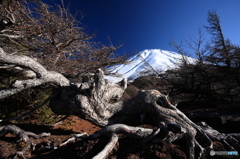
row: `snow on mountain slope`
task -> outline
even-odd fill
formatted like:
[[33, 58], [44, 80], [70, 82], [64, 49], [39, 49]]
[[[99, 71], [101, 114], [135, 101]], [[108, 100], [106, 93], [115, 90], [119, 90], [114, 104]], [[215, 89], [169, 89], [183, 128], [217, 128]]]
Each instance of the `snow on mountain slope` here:
[[[130, 62], [127, 64], [116, 65], [110, 69], [110, 72], [119, 74], [120, 76], [121, 77], [116, 77], [106, 76], [106, 80], [107, 79], [112, 82], [118, 82], [123, 78], [127, 78], [129, 82], [130, 82], [139, 77], [143, 75], [144, 71], [151, 70], [148, 64], [153, 68], [159, 72], [165, 72], [166, 70], [175, 68], [179, 65], [176, 65], [181, 61], [182, 57], [183, 56], [177, 53], [163, 50], [159, 49], [151, 49], [149, 50], [145, 50], [134, 56], [129, 59]], [[195, 59], [188, 57], [187, 57], [190, 63], [194, 62], [196, 60]]]

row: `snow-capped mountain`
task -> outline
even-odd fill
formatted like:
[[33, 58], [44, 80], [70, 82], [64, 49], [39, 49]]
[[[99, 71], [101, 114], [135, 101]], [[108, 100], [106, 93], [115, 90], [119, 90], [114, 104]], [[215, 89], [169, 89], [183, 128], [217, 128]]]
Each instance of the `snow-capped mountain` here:
[[[126, 64], [122, 64], [118, 65], [115, 66], [110, 69], [110, 72], [119, 74], [119, 77], [116, 77], [106, 76], [106, 79], [110, 80], [112, 82], [118, 82], [123, 78], [127, 78], [129, 82], [130, 82], [142, 75], [148, 70], [152, 71], [151, 67], [159, 72], [164, 72], [169, 69], [172, 69], [178, 67], [177, 63], [181, 62], [182, 56], [183, 55], [174, 52], [162, 50], [160, 49], [152, 49], [148, 50], [145, 50], [140, 52], [136, 55], [130, 58], [129, 60], [130, 62]], [[187, 57], [187, 58], [191, 64], [193, 61], [194, 63], [195, 59], [191, 58], [192, 57]]]

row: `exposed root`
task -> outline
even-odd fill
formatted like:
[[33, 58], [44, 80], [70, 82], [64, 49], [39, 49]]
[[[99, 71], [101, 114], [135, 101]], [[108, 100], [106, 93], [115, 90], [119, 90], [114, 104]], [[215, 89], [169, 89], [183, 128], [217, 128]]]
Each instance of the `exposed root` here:
[[[239, 143], [237, 139], [240, 135], [238, 134], [226, 134], [220, 133], [216, 130], [213, 129], [204, 122], [198, 123], [196, 125], [198, 129], [200, 134], [196, 137], [196, 133], [190, 131], [184, 128], [180, 125], [175, 123], [169, 122], [161, 122], [158, 129], [153, 129], [138, 127], [129, 126], [122, 124], [116, 124], [109, 126], [107, 126], [91, 135], [87, 138], [97, 138], [102, 135], [106, 136], [110, 136], [110, 141], [100, 153], [93, 158], [106, 158], [112, 150], [118, 140], [118, 134], [123, 134], [126, 136], [139, 139], [143, 142], [166, 142], [171, 143], [180, 139], [184, 139], [186, 142], [186, 146], [188, 149], [188, 158], [192, 159], [197, 158], [202, 158], [204, 154], [209, 152], [211, 150], [203, 147], [198, 141], [204, 142], [203, 145], [208, 145], [215, 141], [219, 141], [226, 144], [230, 149], [228, 150], [236, 150], [236, 146], [239, 152]], [[198, 150], [197, 153], [195, 153], [195, 150]], [[204, 132], [204, 134], [201, 133]], [[207, 136], [207, 138], [204, 137]]]
[[53, 124], [49, 124], [48, 126], [54, 127], [60, 124], [71, 115], [65, 115], [64, 117], [55, 123]]
[[14, 157], [13, 159], [16, 159], [21, 158], [25, 159], [23, 152], [24, 151], [18, 151]]
[[202, 128], [206, 133], [212, 141], [219, 141], [223, 143], [228, 147], [229, 147], [230, 152], [231, 151], [240, 151], [240, 142], [239, 138], [240, 134], [235, 133], [231, 134], [227, 134], [221, 133], [218, 131], [209, 126], [206, 122], [198, 122], [200, 123], [195, 123], [197, 124], [202, 127]]
[[79, 138], [84, 138], [88, 137], [88, 134], [86, 133], [83, 133], [79, 134], [75, 134], [75, 136], [68, 139], [57, 147], [61, 147], [66, 145], [70, 142], [75, 140]]
[[143, 143], [149, 142], [151, 140], [155, 137], [157, 137], [155, 136], [159, 134], [157, 133], [159, 133], [161, 129], [159, 128], [157, 129], [155, 129], [147, 138], [143, 140]]
[[116, 134], [112, 134], [110, 140], [107, 145], [106, 145], [102, 151], [92, 158], [95, 159], [105, 159], [109, 154], [115, 146], [118, 140], [118, 135]]
[[29, 136], [36, 138], [47, 137], [45, 136], [50, 136], [50, 133], [42, 133], [39, 135], [36, 134], [31, 132], [25, 131], [18, 127], [14, 125], [6, 125], [8, 126], [4, 126], [0, 132], [0, 137], [5, 135], [9, 133], [10, 133], [17, 136], [20, 140], [18, 141], [21, 141], [26, 142], [26, 143], [30, 141]]
[[52, 135], [49, 133], [45, 133], [45, 132], [38, 135], [32, 132], [22, 130], [22, 129], [14, 125], [9, 125], [2, 127], [0, 131], [0, 137], [5, 135], [9, 133], [14, 135], [19, 138], [18, 143], [23, 143], [22, 150], [17, 152], [14, 158], [21, 157], [21, 158], [25, 158], [24, 156], [24, 152], [27, 150], [32, 148], [34, 151], [35, 147], [35, 144], [28, 138], [30, 137], [39, 138], [48, 136]]
[[82, 133], [80, 134], [75, 134], [75, 136], [68, 139], [59, 145], [58, 146], [50, 145], [42, 145], [41, 143], [39, 150], [53, 150], [53, 149], [55, 150], [60, 148], [61, 147], [65, 146], [69, 143], [75, 141], [80, 138], [87, 138], [88, 136], [88, 134], [86, 133]]
[[[180, 138], [185, 132], [186, 131], [181, 131], [177, 130], [172, 127], [172, 123], [169, 123], [169, 127], [166, 123], [165, 125], [166, 129], [162, 128], [152, 129], [139, 127], [135, 127], [129, 126], [122, 124], [116, 124], [109, 126], [107, 126], [100, 130], [89, 136], [89, 138], [97, 138], [101, 136], [102, 135], [106, 136], [110, 136], [110, 140], [109, 142], [101, 152], [94, 157], [94, 159], [100, 158], [103, 159], [107, 157], [114, 147], [116, 143], [118, 140], [118, 134], [123, 134], [129, 137], [140, 139], [141, 142], [142, 140], [142, 143], [147, 142], [161, 142], [163, 141], [172, 142]], [[175, 135], [172, 131], [176, 132], [176, 134]]]
[[[240, 134], [227, 134], [221, 133], [202, 122], [197, 124], [192, 121], [182, 112], [177, 108], [171, 104], [167, 97], [156, 90], [142, 90], [134, 97], [123, 101], [111, 102], [112, 99], [119, 99], [126, 88], [126, 81], [123, 80], [121, 85], [110, 83], [103, 78], [103, 72], [99, 69], [95, 74], [85, 79], [83, 83], [79, 87], [76, 85], [61, 87], [61, 93], [50, 100], [49, 105], [53, 112], [60, 115], [76, 115], [79, 117], [89, 121], [94, 124], [103, 127], [102, 129], [89, 136], [86, 134], [77, 135], [65, 141], [57, 147], [51, 146], [43, 148], [56, 149], [76, 140], [78, 138], [86, 138], [90, 139], [97, 138], [103, 135], [109, 137], [109, 142], [100, 153], [93, 158], [106, 158], [112, 150], [118, 140], [118, 135], [123, 134], [127, 137], [139, 139], [140, 144], [147, 142], [163, 142], [174, 143], [172, 142], [182, 139], [186, 144], [187, 154], [189, 159], [201, 158], [204, 153], [208, 153], [213, 147], [213, 141], [218, 141], [228, 146], [230, 150], [240, 150]], [[40, 137], [45, 136], [49, 134], [45, 134], [37, 135], [30, 132], [26, 132], [14, 126], [10, 125], [3, 128], [0, 134], [0, 136], [6, 134], [6, 132], [12, 133], [19, 137], [21, 141], [30, 142], [29, 137], [27, 136]], [[154, 129], [130, 126], [127, 125], [136, 125], [143, 124], [146, 119], [151, 125], [157, 127]]]
[[102, 135], [108, 136], [110, 134], [124, 134], [128, 136], [140, 139], [145, 138], [152, 134], [154, 130], [152, 129], [144, 128], [140, 127], [136, 127], [128, 126], [124, 124], [115, 124], [113, 125], [104, 127], [104, 128], [100, 130], [89, 136], [91, 138], [96, 138]]

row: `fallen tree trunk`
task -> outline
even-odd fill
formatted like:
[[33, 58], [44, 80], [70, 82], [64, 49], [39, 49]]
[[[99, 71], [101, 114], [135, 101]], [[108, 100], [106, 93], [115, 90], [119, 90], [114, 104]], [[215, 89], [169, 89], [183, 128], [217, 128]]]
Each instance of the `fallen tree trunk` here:
[[[139, 136], [139, 132], [147, 134], [140, 137], [144, 140], [159, 142], [172, 142], [180, 139], [184, 139], [188, 148], [188, 158], [197, 158], [195, 155], [195, 148], [199, 152], [196, 156], [201, 157], [204, 153], [208, 153], [212, 148], [212, 141], [222, 141], [223, 136], [213, 139], [215, 132], [208, 131], [201, 126], [192, 122], [187, 116], [170, 103], [167, 97], [156, 90], [141, 91], [134, 97], [130, 99], [113, 103], [111, 103], [111, 99], [122, 97], [121, 96], [126, 86], [124, 79], [121, 85], [117, 85], [110, 83], [103, 78], [103, 72], [99, 69], [92, 77], [88, 77], [86, 81], [79, 87], [74, 86], [68, 87], [62, 87], [62, 94], [51, 100], [50, 106], [55, 113], [60, 114], [73, 114], [92, 122], [97, 125], [105, 127], [96, 134], [108, 134], [113, 135], [120, 132], [126, 134], [131, 134], [131, 136]], [[127, 125], [138, 126], [146, 121], [157, 128], [156, 130], [152, 130], [138, 129], [134, 130], [129, 128]], [[235, 149], [239, 149], [238, 141], [235, 137], [231, 137], [238, 143], [233, 145], [224, 140], [227, 144], [231, 145]], [[126, 125], [114, 125], [115, 123], [128, 124]], [[114, 137], [113, 142], [114, 144], [116, 138]], [[109, 145], [110, 149], [113, 147]], [[112, 145], [112, 142], [108, 143]]]
[[[50, 99], [49, 105], [54, 113], [64, 115], [75, 115], [87, 120], [96, 125], [103, 127], [102, 129], [94, 134], [89, 136], [89, 138], [96, 138], [102, 135], [110, 136], [109, 142], [103, 150], [94, 158], [106, 158], [107, 154], [112, 150], [118, 139], [118, 134], [124, 134], [127, 136], [140, 139], [143, 142], [167, 142], [171, 143], [181, 139], [186, 143], [188, 159], [200, 158], [205, 153], [209, 153], [212, 148], [212, 141], [219, 141], [228, 145], [231, 150], [239, 150], [239, 134], [230, 134], [228, 135], [219, 133], [216, 138], [217, 131], [203, 124], [195, 124], [183, 113], [170, 103], [167, 97], [156, 90], [142, 90], [134, 97], [130, 99], [119, 101], [123, 93], [127, 86], [127, 82], [124, 78], [120, 84], [111, 83], [104, 78], [104, 72], [100, 69], [94, 73], [84, 77], [82, 83], [70, 84], [66, 78], [60, 74], [48, 71], [37, 62], [30, 58], [25, 56], [13, 55], [6, 55], [2, 49], [0, 51], [0, 61], [2, 69], [10, 67], [10, 71], [17, 67], [21, 67], [28, 70], [32, 73], [37, 74], [29, 79], [16, 80], [8, 87], [0, 90], [0, 95], [1, 99], [5, 98], [20, 91], [46, 83], [53, 83], [59, 86], [58, 93]], [[142, 128], [137, 126], [145, 123], [149, 124], [155, 127], [154, 129]]]

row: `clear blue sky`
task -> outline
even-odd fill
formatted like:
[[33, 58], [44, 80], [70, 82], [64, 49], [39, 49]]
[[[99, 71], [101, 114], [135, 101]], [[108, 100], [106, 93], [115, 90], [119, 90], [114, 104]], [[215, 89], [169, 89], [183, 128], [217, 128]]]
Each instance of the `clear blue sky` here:
[[[71, 11], [80, 10], [85, 16], [81, 23], [87, 25], [86, 29], [89, 33], [96, 32], [97, 37], [93, 40], [107, 44], [107, 36], [110, 36], [113, 44], [117, 45], [123, 42], [125, 45], [118, 51], [119, 53], [123, 52], [132, 53], [146, 49], [160, 49], [172, 51], [173, 50], [169, 44], [169, 40], [173, 37], [177, 43], [184, 37], [188, 37], [192, 34], [197, 36], [198, 28], [208, 24], [207, 21], [207, 14], [208, 10], [216, 10], [220, 18], [225, 37], [230, 39], [234, 44], [240, 44], [240, 0], [64, 0], [65, 4], [71, 3], [70, 4]], [[52, 0], [55, 2], [59, 2], [59, 0]], [[49, 1], [44, 0], [44, 2], [49, 3]], [[208, 37], [206, 32], [206, 39]]]

